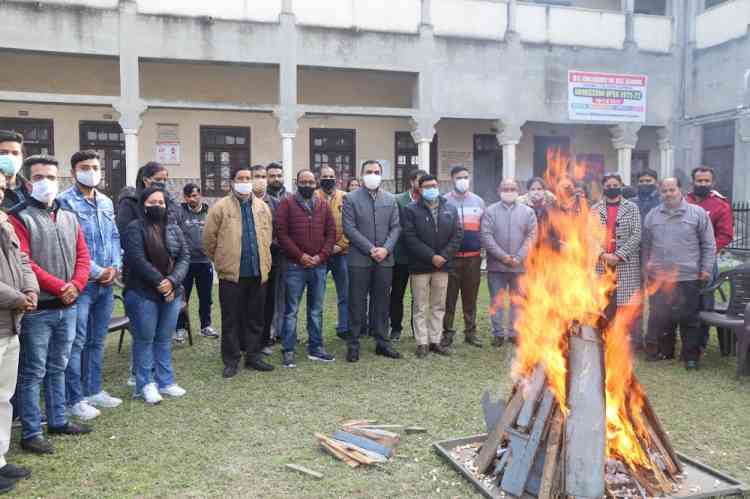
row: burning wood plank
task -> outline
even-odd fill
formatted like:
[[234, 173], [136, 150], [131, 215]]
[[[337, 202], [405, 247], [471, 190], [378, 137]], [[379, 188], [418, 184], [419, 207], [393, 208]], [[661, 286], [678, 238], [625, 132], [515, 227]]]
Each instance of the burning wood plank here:
[[522, 390], [518, 389], [515, 393], [506, 407], [501, 418], [496, 425], [494, 430], [488, 435], [487, 439], [481, 449], [475, 463], [480, 474], [485, 473], [490, 467], [495, 457], [506, 430], [516, 418], [524, 402]]
[[561, 441], [563, 433], [563, 416], [560, 410], [556, 409], [553, 416], [549, 434], [546, 441], [547, 446], [544, 467], [538, 499], [552, 499], [555, 482], [560, 454]]

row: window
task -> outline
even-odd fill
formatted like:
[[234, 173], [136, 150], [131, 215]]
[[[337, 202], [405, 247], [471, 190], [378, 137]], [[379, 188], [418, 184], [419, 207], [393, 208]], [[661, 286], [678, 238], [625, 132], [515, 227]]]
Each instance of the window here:
[[734, 166], [734, 156], [735, 126], [734, 121], [723, 122], [708, 124], [703, 126], [703, 139], [702, 164], [713, 168], [715, 172], [715, 185], [717, 190], [725, 196], [732, 197]]
[[705, 8], [708, 9], [719, 5], [728, 1], [729, 0], [706, 0], [705, 3]]
[[636, 150], [632, 152], [631, 159], [631, 185], [637, 185], [637, 177], [639, 173], [649, 168], [649, 157], [650, 151], [644, 150]]
[[250, 127], [233, 127], [201, 126], [200, 131], [201, 159], [201, 186], [203, 195], [210, 197], [221, 197], [231, 190], [231, 181], [230, 174], [232, 167], [242, 165], [250, 165]]
[[44, 119], [0, 118], [0, 129], [5, 130], [13, 130], [24, 135], [24, 142], [25, 156], [41, 154], [50, 155], [54, 155], [53, 121]]
[[410, 132], [395, 132], [395, 186], [396, 192], [403, 192], [409, 190], [409, 176], [412, 171], [419, 168], [419, 163], [418, 148]]
[[666, 0], [635, 0], [634, 9], [634, 14], [639, 14], [658, 15], [662, 16], [666, 15]]
[[115, 197], [125, 184], [125, 171], [126, 167], [125, 154], [125, 144], [124, 135], [119, 124], [115, 122], [81, 122], [79, 126], [80, 146], [82, 150], [91, 149], [96, 150], [100, 156], [102, 177], [101, 190], [111, 197]]
[[327, 166], [333, 168], [341, 186], [346, 185], [349, 179], [356, 176], [355, 155], [356, 140], [355, 130], [347, 129], [310, 129], [310, 167], [317, 176], [321, 167]]

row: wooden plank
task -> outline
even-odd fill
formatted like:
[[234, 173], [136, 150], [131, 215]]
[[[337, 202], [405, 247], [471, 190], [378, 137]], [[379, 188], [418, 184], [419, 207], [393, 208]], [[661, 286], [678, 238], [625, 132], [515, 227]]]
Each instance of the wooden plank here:
[[644, 419], [644, 423], [648, 432], [650, 439], [663, 460], [666, 467], [666, 471], [672, 481], [676, 480], [679, 473], [679, 471], [662, 442], [651, 425], [651, 424], [648, 418]]
[[501, 487], [506, 493], [519, 497], [523, 494], [528, 477], [534, 463], [537, 452], [553, 406], [556, 402], [553, 394], [547, 389], [546, 389], [530, 434], [528, 436], [528, 440], [519, 453], [517, 449], [511, 449], [512, 453], [508, 470], [503, 476]]
[[392, 432], [388, 432], [384, 430], [369, 430], [357, 427], [347, 427], [348, 431], [353, 434], [368, 438], [379, 443], [384, 446], [393, 449], [399, 445], [400, 441], [400, 436], [397, 434]]
[[520, 410], [523, 403], [523, 397], [522, 390], [518, 389], [512, 397], [495, 428], [488, 436], [481, 448], [477, 457], [475, 463], [480, 474], [485, 473], [490, 467], [496, 456], [497, 450], [507, 429], [513, 420], [515, 420]]
[[389, 460], [383, 456], [374, 452], [369, 451], [354, 444], [338, 440], [331, 439], [329, 443], [337, 448], [362, 464], [366, 464], [369, 465], [379, 463], [385, 463]]
[[364, 449], [381, 455], [387, 458], [391, 457], [393, 450], [365, 437], [342, 431], [336, 431], [333, 435], [334, 439], [346, 442], [355, 445]]
[[329, 439], [326, 437], [319, 438], [319, 442], [322, 448], [330, 454], [340, 460], [344, 462], [351, 467], [354, 468], [358, 467], [360, 463], [346, 454], [346, 453], [335, 447], [329, 443]]
[[301, 473], [312, 477], [318, 479], [323, 479], [323, 474], [309, 469], [300, 465], [295, 464], [291, 463], [284, 464], [286, 468], [287, 468]]
[[406, 434], [408, 434], [427, 433], [427, 429], [422, 427], [419, 427], [414, 426], [410, 427], [406, 427], [404, 430]]
[[342, 427], [355, 426], [364, 426], [377, 423], [377, 420], [371, 419], [353, 419], [351, 420], [346, 420], [341, 423]]
[[669, 439], [661, 424], [659, 419], [654, 410], [647, 396], [644, 391], [643, 395], [644, 401], [644, 416], [649, 420], [661, 443], [670, 458], [676, 467], [679, 473], [684, 472], [683, 467], [673, 448]]
[[583, 497], [601, 497], [605, 495], [605, 483], [603, 471], [592, 474], [592, 470], [604, 470], [606, 459], [606, 425], [603, 358], [601, 344], [590, 326], [582, 326], [582, 333], [586, 337], [594, 340], [585, 339], [577, 335], [571, 335], [569, 339], [569, 362], [568, 405], [570, 412], [565, 424], [566, 454], [563, 458], [566, 462], [565, 493], [570, 496]]
[[397, 431], [404, 431], [404, 425], [391, 424], [387, 424], [379, 425], [367, 424], [369, 425], [361, 425], [361, 427], [369, 429], [378, 429], [392, 431], [396, 432]]
[[546, 455], [545, 462], [538, 499], [553, 499], [553, 491], [556, 474], [557, 465], [559, 458], [563, 427], [563, 414], [558, 408], [554, 413], [549, 434], [546, 440]]
[[516, 425], [522, 432], [527, 432], [529, 427], [540, 396], [544, 387], [546, 378], [543, 366], [540, 364], [536, 366], [528, 386], [523, 389], [525, 401], [517, 419]]

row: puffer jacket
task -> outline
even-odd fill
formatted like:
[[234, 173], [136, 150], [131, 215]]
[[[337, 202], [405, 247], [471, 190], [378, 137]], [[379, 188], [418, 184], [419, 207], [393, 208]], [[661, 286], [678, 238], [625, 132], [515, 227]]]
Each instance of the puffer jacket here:
[[[410, 203], [403, 211], [403, 230], [401, 238], [408, 253], [409, 269], [410, 274], [419, 274], [430, 273], [439, 271], [446, 272], [453, 270], [455, 261], [455, 255], [461, 244], [464, 232], [455, 206], [449, 204], [445, 198], [440, 196], [437, 217], [437, 222], [434, 218], [431, 210], [422, 199]], [[434, 266], [432, 259], [435, 255], [439, 255], [446, 259], [446, 263], [439, 269]]]
[[24, 297], [25, 292], [33, 292], [39, 295], [39, 287], [35, 274], [31, 268], [28, 256], [20, 250], [20, 244], [14, 230], [5, 213], [0, 213], [0, 337], [18, 334], [20, 330], [20, 322], [24, 313], [15, 309], [15, 303]]
[[[126, 234], [127, 228], [132, 221], [138, 219], [142, 219], [142, 214], [138, 206], [139, 198], [143, 189], [137, 189], [130, 186], [126, 186], [119, 193], [117, 202], [116, 219], [116, 223], [120, 236], [121, 244], [124, 250], [126, 243], [122, 235]], [[170, 192], [165, 190], [168, 215], [168, 223], [180, 225], [181, 220], [181, 207]]]
[[190, 253], [181, 228], [175, 224], [168, 223], [165, 229], [165, 243], [167, 250], [174, 261], [172, 272], [164, 276], [149, 260], [146, 254], [145, 241], [145, 221], [138, 219], [131, 222], [126, 231], [124, 261], [128, 269], [128, 273], [125, 277], [125, 290], [133, 290], [145, 298], [155, 301], [162, 301], [163, 297], [157, 290], [159, 283], [165, 278], [171, 281], [178, 297], [183, 293], [182, 283], [188, 271], [190, 262]]

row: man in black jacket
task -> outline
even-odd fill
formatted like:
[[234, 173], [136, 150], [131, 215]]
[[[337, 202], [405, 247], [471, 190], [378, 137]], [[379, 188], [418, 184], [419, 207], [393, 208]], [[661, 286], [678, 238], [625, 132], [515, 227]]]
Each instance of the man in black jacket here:
[[409, 267], [413, 300], [413, 312], [414, 330], [417, 347], [416, 356], [423, 359], [429, 351], [448, 356], [451, 352], [441, 344], [442, 328], [445, 309], [449, 272], [453, 268], [455, 254], [459, 247], [463, 238], [463, 230], [456, 208], [440, 196], [437, 179], [431, 175], [425, 175], [419, 179], [420, 199], [409, 204], [404, 210], [403, 231], [404, 242], [409, 253]]

